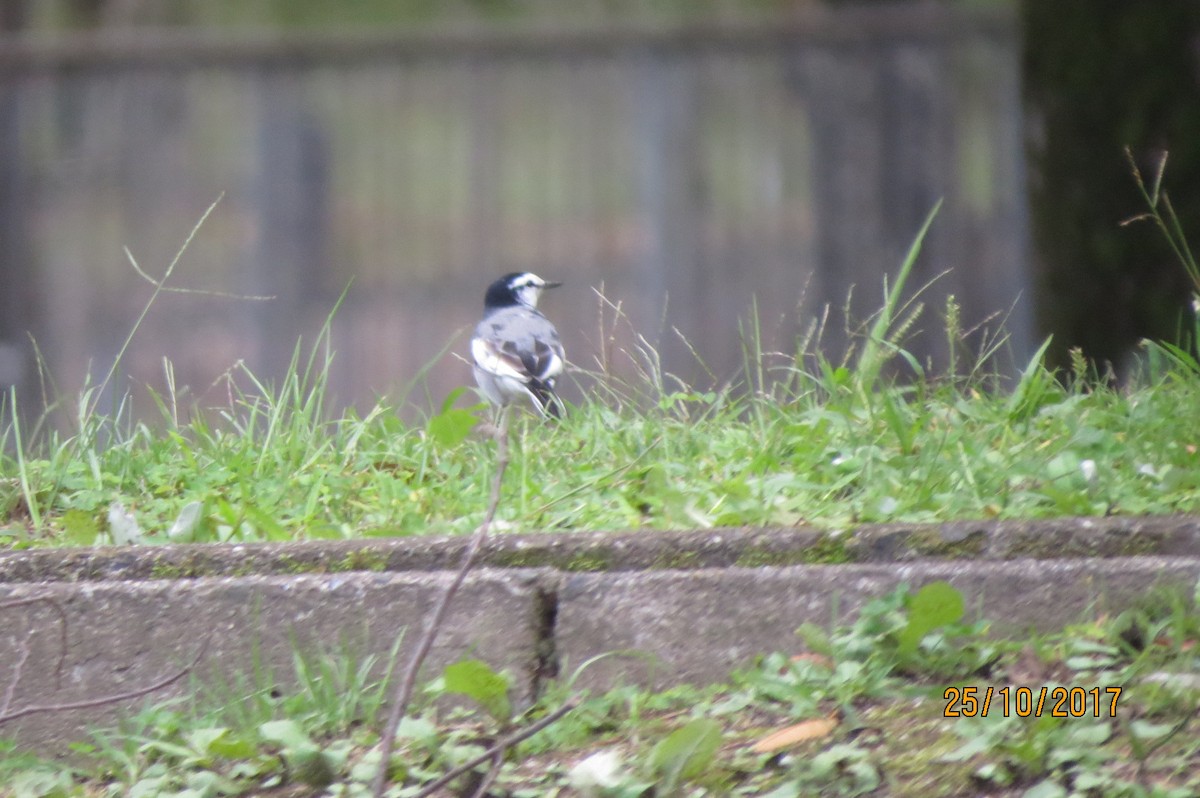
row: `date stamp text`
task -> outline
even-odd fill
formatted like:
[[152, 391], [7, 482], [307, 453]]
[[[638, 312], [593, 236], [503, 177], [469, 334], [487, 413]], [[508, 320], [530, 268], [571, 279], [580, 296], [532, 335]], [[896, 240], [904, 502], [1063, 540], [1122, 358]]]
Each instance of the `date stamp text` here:
[[1039, 688], [1006, 686], [1000, 687], [946, 687], [943, 697], [947, 703], [943, 710], [944, 717], [987, 717], [990, 712], [1000, 712], [1005, 717], [1041, 717], [1045, 715], [1064, 718], [1103, 717], [1116, 718], [1118, 701], [1123, 687], [1085, 687], [1043, 686]]

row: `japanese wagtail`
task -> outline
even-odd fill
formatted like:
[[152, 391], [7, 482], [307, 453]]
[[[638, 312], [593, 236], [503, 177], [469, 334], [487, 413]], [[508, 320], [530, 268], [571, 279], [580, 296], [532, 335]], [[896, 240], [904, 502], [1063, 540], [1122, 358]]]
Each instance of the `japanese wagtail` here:
[[554, 391], [555, 382], [564, 369], [564, 352], [556, 328], [536, 307], [543, 290], [559, 286], [559, 282], [549, 282], [530, 272], [513, 272], [502, 277], [491, 284], [485, 293], [483, 318], [476, 327], [471, 344], [474, 376], [483, 394], [495, 405], [501, 408], [527, 397], [541, 416], [560, 417], [565, 407]]

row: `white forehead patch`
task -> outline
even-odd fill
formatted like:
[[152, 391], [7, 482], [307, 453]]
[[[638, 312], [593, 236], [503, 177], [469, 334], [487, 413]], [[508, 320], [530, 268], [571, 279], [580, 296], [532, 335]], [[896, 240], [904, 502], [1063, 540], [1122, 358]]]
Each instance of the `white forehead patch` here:
[[515, 279], [512, 285], [512, 291], [518, 302], [530, 308], [536, 308], [544, 283], [537, 275], [530, 273], [524, 273]]

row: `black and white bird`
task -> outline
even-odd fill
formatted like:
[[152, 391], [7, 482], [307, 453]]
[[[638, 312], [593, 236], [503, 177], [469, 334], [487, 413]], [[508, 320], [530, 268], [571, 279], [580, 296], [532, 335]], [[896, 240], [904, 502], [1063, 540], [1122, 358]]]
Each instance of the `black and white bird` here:
[[491, 283], [485, 295], [483, 318], [476, 327], [471, 346], [475, 379], [484, 395], [500, 408], [527, 398], [541, 416], [560, 417], [564, 405], [554, 391], [555, 382], [564, 369], [564, 352], [556, 328], [536, 307], [542, 291], [559, 286], [558, 282], [549, 282], [530, 272], [513, 272]]

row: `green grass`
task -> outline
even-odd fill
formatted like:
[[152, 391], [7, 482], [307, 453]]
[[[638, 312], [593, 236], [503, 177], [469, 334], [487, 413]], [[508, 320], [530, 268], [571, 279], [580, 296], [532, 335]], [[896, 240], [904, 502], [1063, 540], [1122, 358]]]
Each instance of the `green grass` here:
[[[575, 409], [567, 421], [549, 428], [522, 419], [499, 519], [511, 531], [814, 524], [833, 528], [863, 522], [1190, 512], [1200, 509], [1199, 427], [1200, 377], [1177, 371], [1133, 390], [1060, 388], [1047, 374], [1037, 396], [1019, 403], [951, 385], [885, 389], [864, 400], [847, 391], [812, 389], [785, 402], [677, 397], [645, 413], [618, 412], [596, 401]], [[479, 522], [488, 483], [491, 442], [470, 438], [448, 448], [396, 420], [390, 408], [324, 422], [298, 406], [250, 400], [218, 420], [157, 429], [140, 423], [81, 454], [55, 436], [47, 454], [4, 458], [0, 541], [12, 544], [88, 544], [108, 539], [110, 505], [117, 501], [136, 516], [144, 542], [166, 542], [171, 525], [188, 504], [200, 503], [200, 519], [182, 540], [235, 541], [465, 533]]]
[[[628, 356], [638, 367], [625, 382], [608, 372], [579, 374], [590, 398], [552, 426], [519, 417], [497, 528], [507, 531], [652, 529], [810, 524], [833, 529], [868, 522], [1194, 512], [1200, 509], [1200, 368], [1184, 348], [1147, 343], [1136, 383], [1115, 387], [1078, 359], [1073, 374], [1051, 373], [1041, 362], [1045, 346], [1009, 381], [999, 376], [1002, 339], [969, 364], [958, 355], [949, 375], [936, 375], [902, 348], [920, 307], [901, 294], [931, 215], [888, 289], [886, 306], [863, 326], [855, 348], [839, 363], [817, 354], [819, 335], [808, 335], [791, 354], [762, 352], [755, 324], [746, 326], [744, 378], [734, 384], [688, 387], [664, 372], [644, 338]], [[485, 409], [455, 407], [455, 395], [422, 426], [401, 423], [395, 407], [380, 404], [364, 415], [332, 415], [325, 399], [332, 350], [327, 328], [306, 354], [299, 347], [282, 385], [266, 385], [245, 369], [231, 376], [231, 406], [215, 409], [181, 408], [174, 394], [154, 397], [160, 417], [150, 422], [130, 419], [127, 400], [110, 414], [98, 413], [96, 399], [106, 385], [88, 387], [77, 399], [69, 433], [42, 422], [31, 431], [18, 423], [10, 393], [0, 434], [0, 546], [279, 540], [466, 533], [480, 521], [488, 488], [493, 443], [469, 429]], [[953, 299], [943, 313], [953, 351], [964, 351]]]

